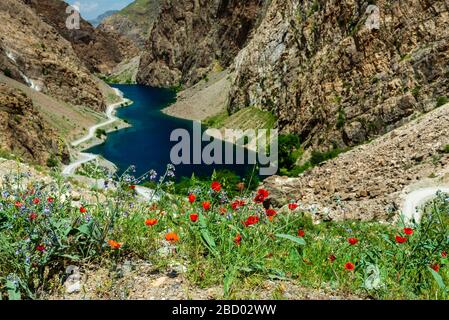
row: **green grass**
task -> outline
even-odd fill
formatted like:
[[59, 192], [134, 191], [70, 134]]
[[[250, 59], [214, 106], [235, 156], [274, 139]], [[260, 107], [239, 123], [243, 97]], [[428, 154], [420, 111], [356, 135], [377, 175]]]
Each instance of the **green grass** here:
[[205, 124], [209, 127], [221, 129], [225, 128], [232, 129], [248, 130], [249, 129], [270, 129], [276, 127], [276, 118], [271, 112], [265, 111], [255, 107], [248, 107], [240, 110], [233, 114], [229, 115], [227, 111], [221, 113], [205, 120]]
[[[224, 298], [240, 298], [242, 285], [254, 290], [263, 279], [286, 279], [305, 288], [332, 288], [335, 292], [379, 299], [448, 299], [449, 270], [444, 252], [449, 250], [449, 207], [447, 195], [442, 194], [425, 209], [425, 215], [421, 224], [412, 226], [413, 234], [406, 235], [403, 224], [394, 225], [381, 223], [353, 221], [313, 223], [309, 214], [299, 211], [279, 211], [270, 219], [260, 203], [253, 202], [256, 193], [243, 190], [228, 200], [221, 191], [212, 191], [210, 181], [193, 180], [189, 192], [197, 196], [193, 203], [187, 202], [187, 194], [180, 196], [169, 193], [171, 183], [166, 182], [157, 185], [158, 190], [163, 184], [167, 189], [159, 201], [137, 202], [131, 184], [141, 182], [130, 177], [128, 172], [117, 180], [117, 189], [110, 188], [103, 197], [84, 197], [80, 200], [83, 210], [73, 206], [71, 198], [67, 196], [67, 184], [56, 175], [54, 183], [46, 188], [40, 188], [37, 181], [24, 189], [12, 179], [6, 179], [0, 189], [0, 290], [4, 298], [39, 298], [39, 293], [50, 290], [49, 284], [62, 277], [66, 264], [95, 264], [105, 259], [111, 262], [112, 274], [119, 263], [126, 259], [146, 260], [161, 270], [174, 262], [188, 266], [187, 277], [191, 283], [199, 287], [222, 286]], [[176, 249], [165, 252], [167, 231], [176, 233], [179, 239], [171, 243]], [[252, 225], [243, 224], [253, 215], [260, 219]], [[146, 219], [157, 219], [157, 224], [150, 226], [145, 225]], [[190, 216], [193, 212], [199, 215], [198, 221], [192, 222]], [[203, 209], [203, 201], [211, 202], [210, 210]], [[354, 270], [346, 270], [345, 265], [349, 262], [355, 265]], [[396, 242], [396, 235], [407, 240], [403, 243]], [[359, 239], [353, 246], [349, 242], [349, 238]], [[438, 272], [431, 271], [437, 265], [441, 266]], [[118, 249], [110, 239], [120, 244]], [[236, 206], [235, 200], [244, 202]], [[40, 190], [34, 194], [29, 190]]]

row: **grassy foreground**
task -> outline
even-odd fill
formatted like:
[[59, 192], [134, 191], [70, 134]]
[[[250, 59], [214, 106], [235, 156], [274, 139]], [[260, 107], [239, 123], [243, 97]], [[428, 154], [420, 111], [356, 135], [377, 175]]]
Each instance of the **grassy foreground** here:
[[[297, 203], [293, 202], [281, 210], [264, 209], [264, 201], [271, 196], [263, 189], [253, 192], [246, 191], [244, 184], [230, 184], [226, 181], [192, 181], [190, 192], [184, 196], [173, 196], [166, 192], [160, 194], [160, 198], [145, 202], [138, 201], [135, 188], [144, 179], [157, 179], [159, 188], [173, 185], [168, 180], [175, 172], [169, 167], [160, 179], [154, 172], [136, 179], [126, 172], [117, 182], [110, 181], [104, 195], [94, 193], [94, 201], [71, 199], [69, 184], [56, 176], [53, 185], [44, 185], [37, 181], [24, 187], [22, 182], [28, 174], [16, 173], [3, 177], [0, 192], [0, 297], [12, 299], [38, 298], [42, 292], [51, 290], [55, 281], [60, 281], [64, 268], [69, 265], [94, 264], [106, 260], [115, 266], [124, 259], [145, 259], [162, 268], [176, 262], [186, 266], [188, 280], [201, 287], [223, 284], [223, 297], [232, 299], [242, 286], [246, 288], [254, 286], [266, 279], [287, 279], [305, 287], [326, 289], [367, 298], [384, 299], [448, 299], [449, 272], [447, 265], [447, 252], [449, 248], [449, 201], [447, 195], [442, 194], [428, 206], [421, 224], [408, 226], [371, 222], [344, 221], [314, 224], [309, 214], [300, 211]], [[231, 199], [227, 195], [231, 191], [238, 196]]]

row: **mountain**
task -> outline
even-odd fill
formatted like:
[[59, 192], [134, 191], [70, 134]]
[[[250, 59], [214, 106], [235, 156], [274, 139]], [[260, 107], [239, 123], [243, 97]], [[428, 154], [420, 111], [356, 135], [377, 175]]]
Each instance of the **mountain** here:
[[81, 18], [80, 23], [80, 30], [66, 28], [66, 22], [68, 15], [66, 11], [68, 4], [60, 0], [24, 0], [26, 4], [33, 8], [43, 21], [54, 28], [61, 36], [72, 44], [73, 48], [86, 67], [93, 73], [99, 73], [106, 74], [112, 71], [113, 68], [125, 59], [134, 57], [137, 53], [137, 49], [132, 42], [116, 33], [99, 30], [95, 29], [90, 23]]
[[[447, 39], [449, 35], [448, 1], [425, 1], [413, 0], [405, 2], [376, 1], [377, 10], [368, 5], [373, 2], [348, 0], [306, 1], [272, 1], [261, 24], [248, 44], [238, 55], [233, 66], [234, 74], [229, 98], [228, 111], [233, 112], [248, 106], [256, 106], [277, 115], [280, 131], [297, 134], [305, 145], [311, 148], [325, 149], [335, 147], [353, 146], [385, 133], [413, 119], [416, 115], [433, 109], [446, 101], [449, 87], [448, 69], [449, 49]], [[374, 28], [369, 23], [378, 14], [380, 27]]]
[[[0, 4], [0, 17], [2, 21], [0, 25], [0, 69], [8, 76], [27, 85], [35, 90], [49, 95], [60, 100], [74, 105], [87, 106], [99, 111], [104, 110], [105, 106], [102, 94], [95, 79], [84, 65], [71, 45], [56, 29], [49, 25], [30, 7], [20, 0], [2, 0]], [[41, 0], [42, 6], [46, 3]]]
[[[89, 57], [83, 54], [82, 47], [77, 46], [76, 38], [80, 33], [65, 33], [64, 27], [56, 23], [60, 18], [51, 18], [52, 15], [66, 16], [65, 11], [55, 10], [64, 2], [49, 0], [39, 1], [40, 6], [37, 11], [37, 2], [25, 0], [1, 0], [0, 5], [0, 84], [0, 150], [8, 152], [12, 152], [26, 160], [43, 165], [53, 163], [58, 159], [66, 164], [69, 160], [68, 141], [80, 136], [89, 127], [102, 118], [102, 114], [114, 91], [91, 73], [88, 67]], [[113, 46], [115, 39], [108, 37], [99, 43], [89, 43], [88, 46], [98, 47], [106, 40]], [[90, 31], [81, 29], [81, 33]], [[87, 24], [82, 23], [82, 28]]]
[[110, 16], [103, 20], [98, 29], [108, 32], [116, 32], [124, 36], [133, 41], [139, 48], [143, 48], [155, 21], [156, 21], [160, 11], [160, 5], [163, 0], [136, 0], [123, 9]]
[[[376, 1], [373, 8], [373, 1], [331, 0], [309, 1], [287, 0], [259, 1], [173, 1], [165, 2], [144, 49], [137, 78], [139, 83], [156, 86], [188, 88], [205, 78], [217, 65], [221, 68], [229, 68], [231, 85], [227, 97], [226, 109], [231, 114], [248, 107], [255, 107], [273, 114], [277, 119], [280, 132], [296, 134], [306, 148], [325, 150], [357, 145], [408, 122], [418, 114], [429, 111], [445, 102], [449, 88], [447, 39], [449, 35], [448, 4], [443, 0], [429, 2], [416, 0], [406, 2]], [[378, 17], [379, 25], [371, 22]]]
[[96, 27], [101, 24], [103, 20], [114, 14], [118, 12], [118, 10], [110, 10], [100, 15], [96, 18], [92, 20], [88, 20], [88, 22], [92, 24], [95, 28]]
[[226, 68], [231, 64], [238, 53], [245, 45], [263, 10], [265, 1], [257, 0], [239, 1], [235, 0], [225, 1], [187, 0], [165, 1], [161, 7], [161, 11], [144, 49], [137, 78], [138, 82], [153, 86], [173, 87], [181, 85], [189, 87], [205, 77], [215, 67]]

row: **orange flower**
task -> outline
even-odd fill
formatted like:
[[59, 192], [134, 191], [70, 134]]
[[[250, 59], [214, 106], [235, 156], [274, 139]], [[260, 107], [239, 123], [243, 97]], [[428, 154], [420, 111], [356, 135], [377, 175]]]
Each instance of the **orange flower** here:
[[169, 232], [171, 233], [167, 233], [165, 237], [166, 240], [172, 243], [174, 243], [180, 240], [179, 236], [174, 232]]
[[188, 198], [190, 203], [191, 203], [195, 202], [196, 198], [197, 197], [193, 194], [189, 194]]
[[145, 225], [148, 226], [153, 226], [157, 224], [158, 220], [156, 219], [146, 219], [145, 221]]
[[358, 239], [356, 238], [350, 238], [349, 237], [348, 242], [350, 245], [354, 245], [358, 243]]
[[404, 228], [404, 233], [407, 235], [413, 235], [414, 232], [413, 229], [409, 228]]
[[298, 204], [294, 203], [290, 203], [288, 206], [289, 209], [293, 211], [294, 210], [298, 208]]
[[305, 236], [305, 232], [302, 230], [298, 230], [298, 237], [302, 237], [301, 238]]
[[32, 202], [34, 203], [32, 204], [36, 204], [36, 205], [40, 203], [40, 200], [38, 198], [34, 198]]
[[80, 207], [80, 213], [86, 213], [87, 211], [87, 209], [83, 207]]
[[440, 265], [439, 264], [435, 264], [430, 267], [436, 272], [439, 272], [440, 268]]
[[223, 215], [227, 213], [227, 209], [223, 207], [220, 207], [219, 210], [221, 215]]
[[113, 240], [109, 240], [108, 242], [109, 246], [113, 249], [117, 249], [116, 250], [120, 249], [121, 245], [121, 244]]
[[206, 201], [202, 203], [203, 209], [207, 211], [208, 210], [210, 209], [211, 205], [209, 201]]
[[395, 239], [397, 243], [402, 244], [406, 242], [407, 240], [407, 238], [399, 236], [396, 236]]

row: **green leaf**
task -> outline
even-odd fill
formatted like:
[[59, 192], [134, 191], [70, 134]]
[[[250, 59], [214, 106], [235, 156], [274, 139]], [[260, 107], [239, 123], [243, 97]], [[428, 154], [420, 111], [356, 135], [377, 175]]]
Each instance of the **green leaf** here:
[[303, 246], [306, 245], [305, 239], [297, 237], [286, 234], [276, 234], [275, 236], [280, 238], [287, 239], [296, 243]]
[[21, 296], [18, 282], [15, 282], [11, 280], [7, 280], [6, 283], [6, 287], [8, 295], [8, 299], [11, 300], [21, 300]]
[[208, 229], [207, 226], [206, 220], [203, 215], [200, 215], [199, 219], [200, 225], [201, 238], [203, 242], [206, 246], [214, 255], [218, 255], [218, 253], [216, 249], [216, 245], [214, 240], [210, 234]]
[[438, 285], [440, 289], [445, 290], [446, 290], [446, 285], [445, 285], [443, 280], [440, 274], [432, 269], [433, 268], [428, 267], [428, 268]]

